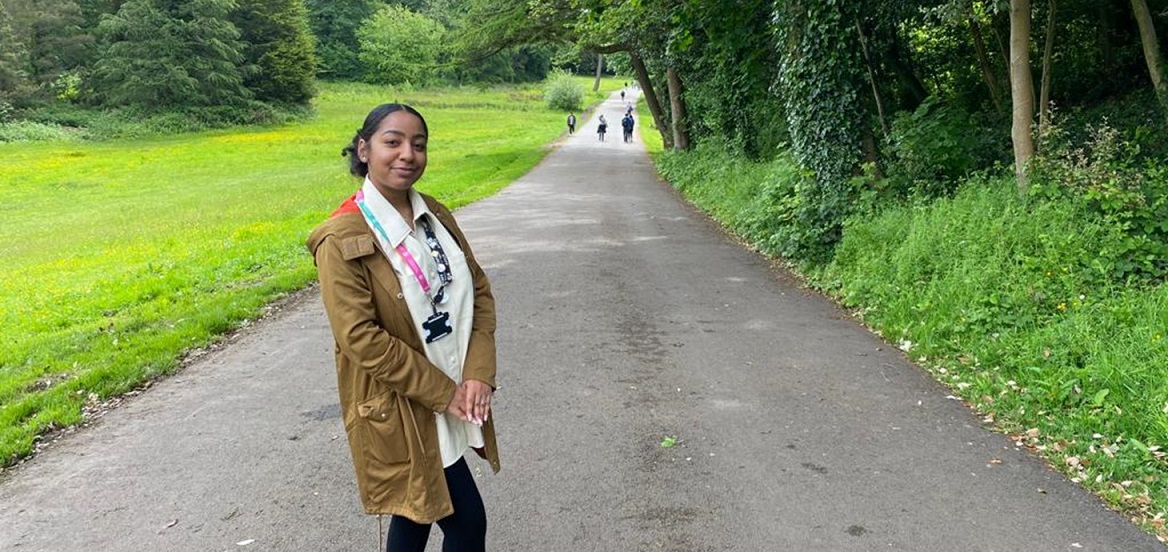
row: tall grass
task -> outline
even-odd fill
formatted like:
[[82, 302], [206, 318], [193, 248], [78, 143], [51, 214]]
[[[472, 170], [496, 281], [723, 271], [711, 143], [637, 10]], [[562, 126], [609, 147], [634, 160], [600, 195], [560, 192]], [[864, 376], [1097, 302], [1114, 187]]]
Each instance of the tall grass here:
[[311, 281], [316, 273], [302, 243], [311, 229], [357, 187], [340, 153], [374, 105], [388, 101], [410, 102], [426, 116], [431, 132], [428, 170], [418, 187], [454, 208], [492, 194], [528, 170], [546, 154], [545, 145], [563, 131], [561, 114], [544, 108], [538, 87], [401, 91], [372, 86], [325, 84], [315, 104], [317, 118], [299, 124], [158, 136], [127, 141], [0, 143], [0, 322], [5, 331], [0, 344], [0, 464], [8, 465], [29, 453], [41, 432], [81, 421], [83, 407], [133, 388], [149, 378], [175, 370], [183, 351], [208, 344], [220, 334], [260, 314], [266, 303]]
[[[1049, 458], [1051, 464], [1163, 538], [1168, 537], [1163, 520], [1168, 504], [1168, 437], [1168, 285], [1129, 287], [1115, 277], [1115, 257], [1125, 251], [1123, 231], [1069, 201], [1020, 200], [1012, 180], [968, 181], [954, 198], [884, 208], [849, 220], [833, 258], [827, 264], [802, 266], [811, 284], [835, 296], [875, 330], [985, 415], [986, 422]], [[698, 147], [694, 152], [665, 154], [658, 161], [663, 173], [685, 196], [762, 251], [776, 254], [782, 246], [771, 241], [785, 223], [774, 211], [799, 183], [800, 173], [788, 158], [757, 164], [734, 158], [715, 148]]]

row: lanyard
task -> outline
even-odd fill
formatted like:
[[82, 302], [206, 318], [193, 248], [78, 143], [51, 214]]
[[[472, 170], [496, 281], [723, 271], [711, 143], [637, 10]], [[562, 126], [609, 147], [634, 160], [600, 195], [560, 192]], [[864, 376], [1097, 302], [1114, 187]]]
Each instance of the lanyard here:
[[[431, 249], [432, 254], [438, 262], [442, 287], [432, 296], [430, 292], [431, 286], [421, 268], [413, 256], [406, 247], [404, 242], [398, 244], [395, 249], [421, 286], [423, 291], [429, 298], [433, 309], [437, 312], [436, 305], [445, 300], [444, 287], [452, 281], [452, 275], [442, 247], [428, 221], [424, 217], [418, 220], [425, 232], [427, 244]], [[365, 203], [363, 189], [355, 195], [355, 201], [368, 222], [387, 244], [391, 243], [387, 233]]]

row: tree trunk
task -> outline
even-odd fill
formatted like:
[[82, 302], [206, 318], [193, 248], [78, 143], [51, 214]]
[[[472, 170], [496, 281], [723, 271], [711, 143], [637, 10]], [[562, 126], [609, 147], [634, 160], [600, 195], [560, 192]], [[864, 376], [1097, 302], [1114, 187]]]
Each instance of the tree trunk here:
[[1033, 84], [1029, 56], [1030, 18], [1030, 0], [1010, 0], [1010, 59], [1011, 93], [1013, 105], [1012, 116], [1012, 136], [1017, 184], [1020, 193], [1025, 193], [1028, 186], [1026, 170], [1027, 164], [1034, 153], [1034, 146], [1031, 128], [1034, 107]]
[[885, 113], [883, 100], [877, 83], [877, 79], [865, 36], [860, 22], [857, 18], [856, 23], [856, 27], [863, 53], [875, 104], [882, 132], [884, 137], [888, 138], [890, 132]]
[[992, 66], [989, 60], [981, 30], [981, 25], [977, 20], [972, 8], [967, 10], [968, 21], [982, 75], [989, 92], [996, 113], [1000, 115], [1002, 111], [1001, 89]]
[[683, 96], [683, 86], [675, 68], [669, 67], [667, 71], [667, 83], [671, 107], [671, 114], [673, 141], [673, 150], [678, 151], [688, 150], [690, 146], [688, 134], [686, 128], [686, 112]]
[[878, 181], [885, 179], [879, 161], [879, 148], [874, 134], [871, 129], [870, 125], [863, 125], [862, 130], [862, 145], [864, 153], [865, 164], [869, 164], [872, 168], [871, 177]]
[[600, 86], [603, 67], [603, 54], [597, 54], [597, 60], [595, 77], [593, 90], [594, 92], [598, 91]]
[[1051, 67], [1054, 38], [1054, 28], [1056, 4], [1055, 0], [1048, 0], [1048, 15], [1044, 50], [1041, 89], [1039, 107], [1039, 121], [1038, 135], [1040, 139], [1046, 135], [1050, 122], [1050, 93]]
[[1168, 122], [1168, 86], [1164, 81], [1160, 56], [1159, 45], [1152, 18], [1145, 0], [1131, 0], [1133, 11], [1139, 27], [1146, 63], [1156, 96], [1159, 101], [1162, 110], [1162, 114]]
[[661, 135], [664, 147], [671, 150], [673, 146], [672, 135], [664, 116], [664, 112], [657, 96], [643, 60], [635, 50], [629, 50], [629, 55], [637, 80], [653, 118], [654, 124]]

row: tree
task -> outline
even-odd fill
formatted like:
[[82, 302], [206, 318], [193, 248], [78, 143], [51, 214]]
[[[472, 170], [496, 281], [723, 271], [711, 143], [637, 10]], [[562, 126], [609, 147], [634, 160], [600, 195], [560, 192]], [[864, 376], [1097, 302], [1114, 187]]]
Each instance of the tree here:
[[0, 112], [0, 120], [7, 116], [7, 110], [12, 102], [18, 99], [20, 89], [27, 87], [27, 79], [22, 69], [24, 62], [23, 58], [27, 55], [22, 43], [18, 40], [11, 27], [9, 14], [4, 5], [0, 2], [0, 42], [6, 46], [0, 50]]
[[98, 30], [102, 39], [101, 58], [95, 65], [94, 76], [95, 88], [100, 91], [102, 103], [115, 106], [129, 105], [158, 110], [197, 106], [237, 105], [252, 96], [243, 83], [243, 43], [239, 41], [239, 32], [228, 18], [233, 5], [231, 0], [128, 0], [114, 15], [103, 18]]
[[387, 6], [379, 11], [357, 31], [360, 48], [359, 58], [366, 68], [364, 77], [368, 82], [382, 84], [400, 84], [425, 85], [436, 79], [436, 65], [438, 52], [442, 44], [444, 29], [437, 21], [400, 6]]
[[27, 53], [24, 69], [31, 82], [47, 91], [50, 85], [67, 72], [80, 70], [90, 63], [95, 53], [95, 41], [91, 32], [83, 27], [85, 20], [78, 4], [71, 0], [4, 0], [11, 14], [13, 30]]
[[313, 40], [308, 24], [307, 11], [302, 0], [241, 0], [232, 18], [247, 45], [244, 51], [246, 65], [253, 65], [258, 69], [246, 75], [244, 83], [254, 94], [258, 100], [297, 104], [305, 104], [314, 96], [316, 63]]
[[1045, 136], [1049, 128], [1051, 107], [1050, 102], [1052, 64], [1054, 37], [1056, 5], [1055, 0], [1048, 0], [1047, 7], [1047, 20], [1045, 32], [1046, 36], [1043, 57], [1039, 106], [1039, 129], [1038, 136]]
[[319, 60], [318, 73], [321, 77], [328, 79], [356, 79], [362, 76], [363, 69], [358, 57], [359, 48], [357, 30], [364, 22], [374, 14], [382, 3], [375, 0], [306, 0], [311, 31], [316, 38], [316, 51]]
[[1162, 67], [1158, 40], [1149, 9], [1145, 0], [1131, 0], [1132, 8], [1139, 27], [1144, 56], [1155, 94], [1160, 104], [1163, 116], [1168, 120], [1168, 86], [1165, 82], [1162, 73]]
[[1011, 134], [1014, 152], [1015, 170], [1019, 191], [1024, 193], [1028, 188], [1027, 165], [1034, 152], [1034, 142], [1031, 128], [1034, 108], [1034, 94], [1029, 55], [1030, 41], [1030, 0], [1010, 0], [1010, 58], [1011, 92], [1013, 105]]
[[839, 239], [844, 218], [848, 215], [850, 201], [848, 180], [855, 174], [861, 160], [863, 131], [866, 121], [862, 100], [866, 73], [858, 37], [854, 30], [857, 15], [846, 3], [814, 0], [787, 0], [776, 9], [778, 47], [781, 57], [778, 84], [790, 130], [792, 151], [800, 164], [814, 173], [814, 185], [800, 192], [797, 224], [807, 230], [800, 243], [788, 247], [788, 253], [803, 258], [822, 258]]

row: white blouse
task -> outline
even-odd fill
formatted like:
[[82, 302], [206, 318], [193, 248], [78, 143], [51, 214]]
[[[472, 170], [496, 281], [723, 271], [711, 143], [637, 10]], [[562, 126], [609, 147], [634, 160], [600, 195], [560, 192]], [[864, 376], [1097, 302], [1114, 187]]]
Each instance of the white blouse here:
[[[421, 195], [411, 188], [409, 194], [415, 220], [415, 231], [411, 229], [399, 213], [381, 194], [367, 177], [362, 188], [365, 205], [385, 231], [386, 236], [381, 235], [367, 218], [380, 247], [394, 269], [416, 330], [422, 338], [425, 356], [454, 381], [460, 384], [473, 323], [474, 285], [465, 254], [439, 220], [429, 210]], [[449, 313], [452, 333], [431, 343], [425, 343], [426, 332], [421, 324], [434, 313], [430, 300], [413, 272], [396, 250], [398, 244], [404, 243], [430, 285], [431, 293], [436, 293], [441, 284], [437, 263], [425, 241], [425, 234], [421, 225], [416, 222], [426, 216], [449, 262], [452, 280], [445, 288], [445, 301], [437, 306], [439, 311]], [[443, 467], [449, 467], [458, 461], [469, 447], [483, 447], [484, 443], [481, 429], [451, 414], [435, 413]]]

